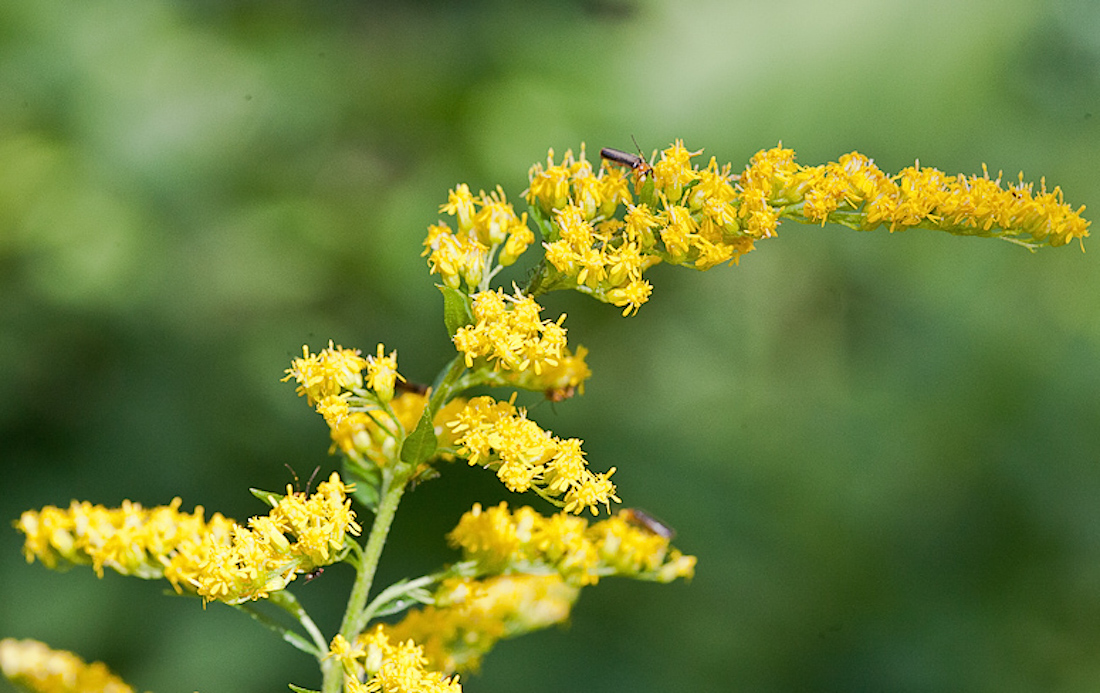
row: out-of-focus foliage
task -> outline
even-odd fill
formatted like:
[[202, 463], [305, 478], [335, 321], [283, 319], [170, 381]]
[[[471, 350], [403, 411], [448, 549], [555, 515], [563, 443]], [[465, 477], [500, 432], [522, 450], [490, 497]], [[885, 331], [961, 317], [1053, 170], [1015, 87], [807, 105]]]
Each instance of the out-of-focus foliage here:
[[[858, 148], [887, 171], [920, 161], [951, 173], [1001, 169], [1062, 186], [1068, 202], [1100, 213], [1100, 13], [1091, 1], [740, 3], [602, 0], [567, 3], [55, 3], [18, 0], [0, 5], [0, 454], [4, 482], [0, 518], [75, 497], [114, 505], [125, 496], [152, 506], [175, 497], [240, 518], [261, 512], [247, 487], [275, 488], [330, 462], [324, 426], [278, 377], [302, 343], [397, 347], [407, 377], [428, 378], [452, 354], [418, 245], [452, 184], [522, 190], [528, 166], [552, 147], [664, 147], [674, 138], [735, 163], [781, 139], [811, 165]], [[1091, 691], [1100, 675], [1100, 286], [1094, 258], [1071, 247], [1032, 254], [1009, 244], [914, 231], [894, 236], [788, 225], [738, 267], [698, 275], [655, 271], [656, 298], [636, 319], [572, 294], [556, 300], [595, 374], [582, 398], [532, 412], [558, 435], [582, 437], [600, 469], [615, 466], [621, 495], [677, 526], [681, 546], [701, 560], [695, 582], [651, 593], [648, 584], [602, 585], [580, 604], [569, 632], [549, 632], [501, 645], [468, 689], [558, 691], [583, 685], [600, 689]], [[0, 635], [36, 639], [106, 662], [139, 690], [281, 690], [288, 681], [315, 686], [315, 664], [230, 610], [162, 596], [156, 586], [115, 576], [59, 575], [22, 563], [17, 533], [0, 531]], [[451, 559], [442, 535], [474, 500], [491, 505], [502, 496], [491, 478], [457, 465], [409, 496], [384, 559], [380, 584]], [[334, 568], [299, 593], [333, 630], [348, 577]]]

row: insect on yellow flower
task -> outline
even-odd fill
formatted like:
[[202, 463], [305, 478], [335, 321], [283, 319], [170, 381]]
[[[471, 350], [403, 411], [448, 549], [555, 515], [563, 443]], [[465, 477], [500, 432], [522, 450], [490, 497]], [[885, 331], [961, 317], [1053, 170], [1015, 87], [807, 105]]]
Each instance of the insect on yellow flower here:
[[673, 539], [676, 533], [674, 529], [662, 521], [642, 510], [637, 508], [626, 508], [619, 511], [619, 515], [629, 524], [669, 541]]
[[602, 148], [600, 154], [602, 158], [610, 162], [628, 167], [632, 169], [640, 176], [644, 176], [652, 171], [652, 166], [639, 154], [635, 154], [611, 148]]

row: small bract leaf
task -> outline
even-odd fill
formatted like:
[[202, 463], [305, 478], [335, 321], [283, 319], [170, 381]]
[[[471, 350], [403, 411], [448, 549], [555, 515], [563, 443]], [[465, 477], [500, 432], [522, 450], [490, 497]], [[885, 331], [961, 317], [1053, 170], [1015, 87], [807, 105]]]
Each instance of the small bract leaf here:
[[444, 320], [449, 335], [453, 336], [459, 328], [474, 323], [470, 299], [468, 295], [458, 290], [442, 285], [437, 285], [444, 297]]
[[431, 457], [437, 449], [437, 441], [430, 407], [425, 407], [424, 411], [417, 426], [407, 437], [401, 449], [400, 458], [403, 462], [415, 466]]
[[254, 488], [249, 488], [251, 494], [273, 508], [277, 506], [279, 502], [285, 498], [285, 495]]

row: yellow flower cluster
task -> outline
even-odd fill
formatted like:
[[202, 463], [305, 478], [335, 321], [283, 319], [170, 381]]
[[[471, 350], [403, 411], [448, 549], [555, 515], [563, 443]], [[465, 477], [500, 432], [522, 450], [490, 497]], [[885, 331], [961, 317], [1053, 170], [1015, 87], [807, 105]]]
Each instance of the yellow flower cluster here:
[[287, 369], [283, 382], [294, 379], [298, 382], [297, 392], [299, 396], [306, 396], [309, 405], [313, 406], [327, 397], [339, 395], [346, 391], [354, 391], [363, 387], [362, 371], [366, 368], [367, 362], [358, 350], [346, 349], [336, 345], [330, 340], [329, 347], [313, 355], [307, 345], [303, 345], [303, 357], [294, 359], [291, 368]]
[[440, 275], [445, 285], [457, 290], [464, 281], [470, 291], [478, 290], [485, 279], [490, 278], [495, 270], [489, 267], [494, 252], [500, 250], [496, 263], [501, 267], [510, 266], [534, 240], [533, 232], [528, 228], [526, 212], [518, 218], [499, 185], [495, 192], [487, 194], [483, 191], [475, 198], [466, 184], [460, 184], [449, 193], [448, 202], [440, 207], [440, 212], [456, 217], [457, 231], [444, 222], [430, 226], [424, 245], [431, 273]]
[[[754, 241], [775, 236], [778, 223], [784, 217], [812, 223], [832, 221], [865, 231], [887, 224], [892, 231], [921, 226], [955, 234], [1000, 237], [1031, 247], [1043, 245], [1059, 246], [1087, 236], [1089, 223], [1064, 202], [1060, 188], [1047, 192], [1044, 182], [1038, 194], [1023, 180], [1007, 189], [989, 176], [948, 176], [933, 168], [909, 167], [891, 179], [862, 154], [852, 153], [823, 166], [805, 167], [795, 164], [793, 151], [779, 147], [757, 153], [743, 173], [734, 175], [730, 164], [719, 167], [714, 157], [702, 170], [692, 164], [693, 153], [677, 141], [651, 166], [641, 163], [630, 174], [606, 166], [596, 174], [582, 153], [578, 160], [569, 151], [561, 164], [554, 164], [552, 150], [546, 166], [537, 163], [531, 170], [527, 199], [546, 236], [546, 260], [555, 270], [539, 281], [540, 290], [573, 288], [623, 308], [624, 316], [636, 312], [653, 290], [642, 274], [656, 263], [665, 262], [705, 270], [727, 261], [733, 263], [754, 248]], [[625, 182], [628, 175], [634, 175], [636, 200]]]
[[567, 151], [561, 164], [554, 164], [554, 149], [549, 150], [546, 168], [540, 162], [533, 165], [529, 172], [530, 185], [525, 194], [526, 200], [544, 216], [572, 204], [580, 209], [585, 218], [610, 217], [620, 203], [628, 204], [631, 200], [628, 175], [619, 169], [601, 169], [598, 173], [593, 171], [591, 164], [587, 161], [583, 143], [579, 157], [575, 159], [571, 149]]
[[471, 578], [455, 578], [445, 581], [434, 595], [434, 605], [412, 610], [398, 623], [385, 629], [390, 638], [399, 641], [413, 640], [421, 645], [431, 667], [445, 673], [477, 671], [482, 658], [499, 641], [565, 622], [579, 593], [579, 588], [565, 583], [558, 574], [539, 575], [501, 575], [479, 580]]
[[605, 520], [589, 525], [588, 521], [562, 512], [546, 518], [525, 505], [512, 513], [504, 502], [484, 511], [478, 503], [463, 516], [448, 538], [450, 545], [463, 550], [463, 559], [475, 561], [482, 572], [493, 573], [556, 571], [568, 584], [579, 586], [595, 584], [601, 576], [621, 576], [667, 583], [681, 577], [693, 576], [696, 559], [671, 548], [668, 537], [631, 522], [625, 511]]
[[283, 589], [301, 573], [306, 573], [337, 561], [348, 533], [358, 535], [361, 531], [346, 495], [352, 488], [344, 484], [335, 471], [327, 481], [319, 484], [316, 492], [310, 496], [287, 487], [287, 495], [278, 501], [269, 514], [250, 518], [247, 528], [237, 525], [228, 537], [208, 533], [200, 545], [188, 547], [189, 551], [179, 550], [169, 563], [164, 575], [177, 587], [182, 584], [192, 587], [205, 600], [218, 600], [232, 604], [265, 598], [272, 592]]
[[0, 669], [9, 680], [27, 690], [43, 693], [132, 693], [133, 689], [116, 676], [101, 662], [87, 663], [70, 652], [51, 649], [43, 643], [33, 640], [17, 640], [8, 638], [0, 641]]
[[[294, 359], [283, 380], [295, 379], [298, 383], [297, 394], [305, 395], [311, 407], [331, 397], [347, 396], [351, 393], [364, 394], [364, 383], [380, 401], [387, 402], [393, 397], [396, 380], [405, 381], [397, 372], [396, 350], [385, 356], [383, 344], [377, 344], [377, 356], [362, 357], [361, 351], [335, 346], [330, 339], [329, 346], [316, 354], [312, 354], [307, 345], [303, 345], [303, 357]], [[365, 384], [363, 374], [365, 369], [366, 375]]]
[[226, 536], [233, 530], [234, 522], [216, 513], [208, 522], [203, 519], [204, 509], [198, 505], [193, 513], [180, 512], [181, 498], [174, 498], [171, 504], [148, 509], [127, 500], [117, 509], [74, 500], [67, 509], [47, 505], [39, 511], [24, 511], [15, 527], [25, 535], [24, 553], [29, 563], [36, 558], [50, 569], [64, 568], [68, 565], [92, 565], [97, 575], [102, 577], [104, 566], [122, 574], [151, 579], [163, 578], [169, 557], [179, 551], [198, 544], [208, 535]]
[[[736, 261], [740, 255], [752, 249], [753, 237], [741, 229], [733, 203], [737, 196], [728, 165], [720, 170], [713, 158], [707, 170], [699, 171], [691, 166], [691, 157], [699, 152], [688, 152], [679, 141], [663, 152], [657, 164], [635, 171], [641, 201], [635, 205], [623, 171], [605, 167], [595, 174], [582, 153], [579, 162], [568, 152], [562, 164], [554, 165], [551, 152], [547, 168], [537, 165], [531, 170], [527, 200], [551, 221], [547, 228], [546, 259], [560, 275], [573, 281], [578, 289], [622, 308], [624, 316], [635, 312], [649, 297], [653, 287], [641, 277], [646, 270], [662, 261], [705, 269], [726, 261]], [[620, 202], [627, 207], [621, 219], [615, 216]]]
[[345, 494], [349, 490], [335, 473], [310, 497], [289, 490], [268, 515], [251, 518], [247, 529], [218, 514], [205, 522], [201, 505], [192, 513], [180, 513], [178, 497], [169, 505], [146, 509], [127, 500], [119, 509], [73, 501], [67, 510], [48, 505], [40, 511], [25, 511], [15, 526], [26, 535], [24, 553], [29, 561], [39, 558], [49, 569], [90, 563], [101, 578], [104, 566], [125, 575], [150, 579], [167, 578], [179, 592], [183, 587], [207, 599], [234, 603], [265, 597], [272, 591], [284, 588], [297, 575], [334, 562], [347, 534], [361, 532]]
[[458, 437], [459, 455], [467, 458], [470, 465], [481, 465], [495, 470], [499, 479], [513, 492], [522, 492], [533, 489], [543, 497], [564, 506], [566, 512], [579, 513], [588, 507], [595, 516], [600, 505], [608, 506], [612, 500], [619, 502], [610, 478], [615, 471], [614, 467], [606, 473], [594, 474], [588, 469], [579, 439], [559, 439], [526, 417], [526, 411], [515, 407], [513, 401], [499, 402], [487, 396], [472, 398], [448, 425]]
[[[388, 466], [396, 459], [405, 433], [415, 427], [428, 401], [422, 392], [403, 392], [394, 396], [398, 381], [405, 382], [405, 378], [398, 373], [396, 351], [386, 355], [382, 344], [378, 344], [376, 355], [363, 357], [360, 351], [336, 346], [330, 341], [329, 347], [316, 354], [311, 354], [307, 346], [303, 347], [303, 357], [294, 359], [283, 380], [295, 379], [298, 384], [297, 393], [306, 396], [308, 401], [324, 418], [329, 427], [333, 443], [332, 450], [340, 449], [350, 458], [361, 464], [368, 460], [378, 467]], [[441, 422], [437, 427], [436, 435], [445, 435], [445, 430]], [[462, 405], [456, 404], [445, 410], [447, 415]]]
[[476, 358], [485, 357], [494, 363], [495, 367], [511, 371], [522, 371], [530, 369], [537, 375], [546, 367], [557, 365], [567, 342], [565, 328], [561, 326], [566, 316], [562, 314], [556, 322], [538, 319], [542, 308], [533, 297], [519, 293], [511, 297], [499, 289], [494, 291], [484, 291], [473, 295], [472, 313], [476, 323], [459, 328], [453, 338], [457, 350], [465, 354], [466, 367], [472, 367]]
[[344, 692], [349, 693], [460, 693], [462, 689], [457, 676], [449, 677], [427, 668], [428, 661], [423, 652], [423, 648], [411, 641], [392, 643], [380, 623], [371, 631], [360, 636], [353, 645], [341, 635], [337, 635], [330, 645], [330, 655], [340, 662], [344, 670]]
[[1064, 202], [1060, 187], [1048, 192], [1043, 180], [1038, 195], [1020, 174], [1019, 183], [1002, 189], [1000, 176], [992, 180], [983, 166], [983, 176], [949, 176], [934, 168], [921, 168], [919, 163], [890, 178], [864, 155], [854, 152], [825, 165], [806, 167], [794, 163], [794, 151], [778, 147], [757, 153], [741, 178], [741, 217], [762, 236], [772, 235], [780, 214], [815, 222], [836, 221], [865, 231], [887, 224], [891, 231], [917, 227], [946, 231], [951, 234], [1006, 238], [1034, 248], [1041, 245], [1059, 246], [1087, 237], [1089, 223], [1081, 216], [1084, 206], [1075, 211]]

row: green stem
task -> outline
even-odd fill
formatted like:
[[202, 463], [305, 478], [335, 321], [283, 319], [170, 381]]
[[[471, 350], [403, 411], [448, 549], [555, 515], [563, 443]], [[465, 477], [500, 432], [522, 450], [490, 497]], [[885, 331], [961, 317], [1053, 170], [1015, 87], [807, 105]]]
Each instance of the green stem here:
[[463, 354], [458, 354], [450, 363], [442, 378], [434, 385], [428, 406], [433, 417], [445, 403], [451, 399], [461, 376], [465, 370], [465, 358]]
[[[353, 642], [359, 634], [357, 627], [360, 615], [365, 607], [382, 551], [398, 506], [404, 491], [407, 478], [403, 475], [395, 475], [388, 478], [378, 506], [372, 528], [359, 563], [357, 577], [351, 592], [339, 633], [349, 642]], [[323, 682], [322, 693], [337, 693], [342, 689], [343, 677], [342, 665], [334, 657], [322, 661]]]
[[313, 638], [313, 643], [298, 633], [277, 622], [269, 616], [260, 612], [253, 604], [243, 604], [229, 605], [233, 608], [246, 614], [265, 627], [279, 635], [282, 639], [294, 647], [315, 657], [319, 660], [327, 653], [327, 646], [324, 642], [323, 637], [319, 639], [320, 634], [311, 620], [309, 622], [313, 629], [307, 628]]
[[[319, 659], [327, 654], [328, 644], [320, 630], [294, 595], [288, 590], [280, 590], [270, 594], [268, 602], [283, 610], [300, 623], [310, 636], [313, 642], [313, 647], [307, 650]], [[290, 635], [301, 637], [293, 632], [284, 633], [284, 638], [291, 642]], [[258, 614], [252, 616], [257, 619]]]
[[[362, 631], [370, 620], [376, 616], [386, 615], [386, 613], [378, 614], [379, 610], [388, 603], [403, 595], [424, 589], [424, 587], [440, 580], [446, 573], [442, 572], [421, 577], [411, 581], [396, 583], [388, 587], [380, 593], [364, 609], [357, 624], [356, 629]], [[411, 601], [422, 601], [415, 599]], [[407, 604], [401, 608], [405, 608]]]

